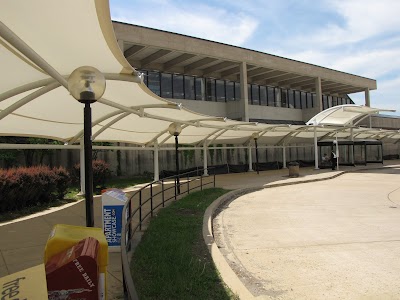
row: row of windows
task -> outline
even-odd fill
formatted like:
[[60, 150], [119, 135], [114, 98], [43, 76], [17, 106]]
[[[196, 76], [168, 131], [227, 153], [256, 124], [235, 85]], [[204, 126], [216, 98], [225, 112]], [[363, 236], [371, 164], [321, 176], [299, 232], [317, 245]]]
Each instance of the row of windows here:
[[[233, 101], [241, 100], [240, 86], [239, 82], [199, 77], [177, 74], [165, 73], [154, 71], [141, 70], [140, 72], [144, 74], [144, 82], [152, 92], [164, 98], [222, 102]], [[252, 84], [248, 84], [248, 92], [249, 104], [256, 105], [302, 109], [315, 107], [316, 99], [316, 94], [296, 90]], [[347, 97], [346, 98], [329, 96], [323, 95], [323, 109], [342, 104], [349, 104], [353, 103], [351, 99]]]

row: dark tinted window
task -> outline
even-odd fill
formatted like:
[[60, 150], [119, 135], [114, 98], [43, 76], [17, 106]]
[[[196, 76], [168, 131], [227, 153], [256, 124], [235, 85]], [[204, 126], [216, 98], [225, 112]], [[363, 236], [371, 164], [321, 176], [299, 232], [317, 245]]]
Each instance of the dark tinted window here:
[[195, 100], [195, 78], [191, 76], [184, 76], [185, 97], [185, 99]]
[[267, 90], [266, 86], [260, 86], [260, 104], [266, 106], [268, 105], [267, 100]]
[[252, 104], [254, 105], [258, 105], [260, 104], [260, 100], [259, 87], [258, 85], [253, 85], [255, 84], [251, 85]]
[[234, 101], [235, 99], [235, 93], [234, 86], [234, 82], [228, 81], [226, 83], [226, 100], [229, 101]]
[[268, 95], [268, 106], [275, 106], [275, 91], [273, 87], [267, 87]]
[[195, 81], [195, 88], [196, 100], [205, 100], [205, 91], [204, 78], [196, 78]]
[[150, 72], [149, 70], [148, 75], [148, 88], [154, 93], [159, 96], [160, 96], [160, 73], [158, 72]]
[[218, 102], [224, 102], [226, 101], [225, 92], [225, 84], [224, 80], [216, 80], [216, 98]]
[[166, 98], [173, 98], [172, 91], [172, 74], [162, 73], [161, 76], [161, 97]]
[[215, 79], [207, 78], [206, 81], [206, 87], [207, 101], [214, 101], [216, 100], [215, 91]]

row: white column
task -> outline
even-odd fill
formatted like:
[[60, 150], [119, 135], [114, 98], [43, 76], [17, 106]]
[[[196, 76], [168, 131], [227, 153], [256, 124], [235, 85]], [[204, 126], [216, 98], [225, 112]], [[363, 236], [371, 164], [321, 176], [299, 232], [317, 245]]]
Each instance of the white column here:
[[158, 181], [159, 179], [159, 150], [158, 141], [155, 141], [154, 146], [154, 159], [153, 163], [154, 165], [154, 181]]
[[286, 163], [286, 147], [284, 146], [283, 145], [282, 150], [283, 164], [283, 168], [287, 168]]
[[248, 88], [247, 83], [248, 85], [247, 76], [247, 66], [245, 62], [241, 62], [240, 67], [240, 80], [241, 98], [243, 110], [242, 120], [245, 121], [249, 121], [248, 96]]
[[85, 171], [84, 167], [85, 163], [84, 146], [84, 141], [83, 136], [80, 140], [80, 189], [81, 187], [79, 195], [84, 195], [85, 193]]
[[203, 175], [205, 176], [209, 176], [208, 171], [207, 167], [208, 167], [207, 163], [208, 157], [207, 159], [208, 151], [206, 143], [203, 147], [203, 163], [204, 171]]
[[[354, 146], [353, 144], [350, 148], [351, 162], [353, 166], [354, 164]], [[350, 137], [352, 142], [354, 142], [354, 139], [353, 128], [350, 128]]]
[[370, 106], [370, 95], [369, 88], [366, 88], [365, 91], [365, 106], [371, 107]]
[[315, 80], [316, 99], [317, 103], [315, 104], [314, 105], [318, 112], [322, 111], [323, 110], [322, 99], [322, 95], [321, 78], [319, 77], [318, 76]]
[[252, 166], [252, 151], [251, 151], [252, 149], [250, 144], [248, 147], [248, 158], [249, 170], [247, 171], [251, 172], [253, 171]]
[[315, 164], [315, 170], [318, 170], [319, 168], [319, 162], [318, 147], [317, 132], [317, 128], [314, 124], [314, 148]]
[[337, 170], [339, 170], [339, 146], [337, 138], [337, 131], [335, 132], [336, 146], [336, 154], [337, 166]]

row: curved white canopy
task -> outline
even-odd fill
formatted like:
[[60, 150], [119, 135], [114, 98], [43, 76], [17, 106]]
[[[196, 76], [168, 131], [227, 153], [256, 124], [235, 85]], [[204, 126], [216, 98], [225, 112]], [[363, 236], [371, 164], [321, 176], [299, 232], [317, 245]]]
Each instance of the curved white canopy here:
[[[272, 125], [241, 122], [208, 116], [192, 112], [155, 95], [145, 86], [137, 73], [125, 59], [117, 44], [111, 23], [108, 0], [92, 0], [72, 1], [37, 0], [33, 1], [11, 0], [4, 0], [0, 12], [0, 136], [32, 136], [56, 139], [68, 143], [76, 143], [83, 135], [83, 106], [70, 96], [67, 87], [66, 80], [73, 70], [83, 65], [93, 66], [105, 74], [107, 81], [106, 91], [102, 98], [92, 106], [93, 141], [125, 142], [151, 146], [157, 142], [159, 145], [173, 143], [173, 138], [168, 132], [168, 126], [173, 122], [181, 124], [183, 129], [178, 141], [183, 144], [205, 145], [212, 144], [246, 144], [252, 141], [252, 133], [259, 133], [259, 143], [278, 145], [311, 142], [314, 136], [314, 129], [309, 126]], [[323, 120], [339, 126], [330, 129], [318, 127], [316, 135], [322, 139], [345, 123], [335, 122], [333, 116], [341, 109], [347, 119], [352, 119], [355, 112], [344, 106], [330, 109], [317, 115], [313, 124], [321, 124]], [[375, 132], [360, 132], [359, 136], [382, 136]], [[394, 131], [384, 137], [399, 138], [399, 134]], [[349, 134], [345, 129], [342, 134]]]

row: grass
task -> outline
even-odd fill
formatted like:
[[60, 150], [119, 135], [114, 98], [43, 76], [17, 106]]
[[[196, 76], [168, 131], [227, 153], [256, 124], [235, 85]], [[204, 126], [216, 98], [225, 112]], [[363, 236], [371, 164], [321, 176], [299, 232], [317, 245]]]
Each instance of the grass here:
[[202, 223], [205, 210], [214, 200], [229, 191], [215, 188], [193, 193], [163, 209], [159, 212], [158, 216], [151, 220], [148, 228], [133, 255], [131, 266], [131, 273], [140, 299], [238, 299], [225, 285], [220, 277], [202, 237]]
[[[62, 200], [58, 200], [45, 204], [38, 205], [24, 208], [24, 209], [17, 211], [8, 212], [0, 213], [0, 223], [12, 220], [29, 215], [46, 210], [46, 209], [59, 206], [76, 201], [83, 198], [85, 196], [78, 195], [80, 188], [76, 186], [72, 186], [68, 188], [67, 193]], [[138, 176], [137, 177], [123, 178], [117, 178], [119, 177], [111, 178], [107, 183], [107, 188], [118, 188], [122, 189], [128, 187], [138, 184], [152, 181], [152, 178], [148, 177]], [[94, 190], [94, 193], [100, 194], [101, 189], [97, 189], [99, 190]]]

